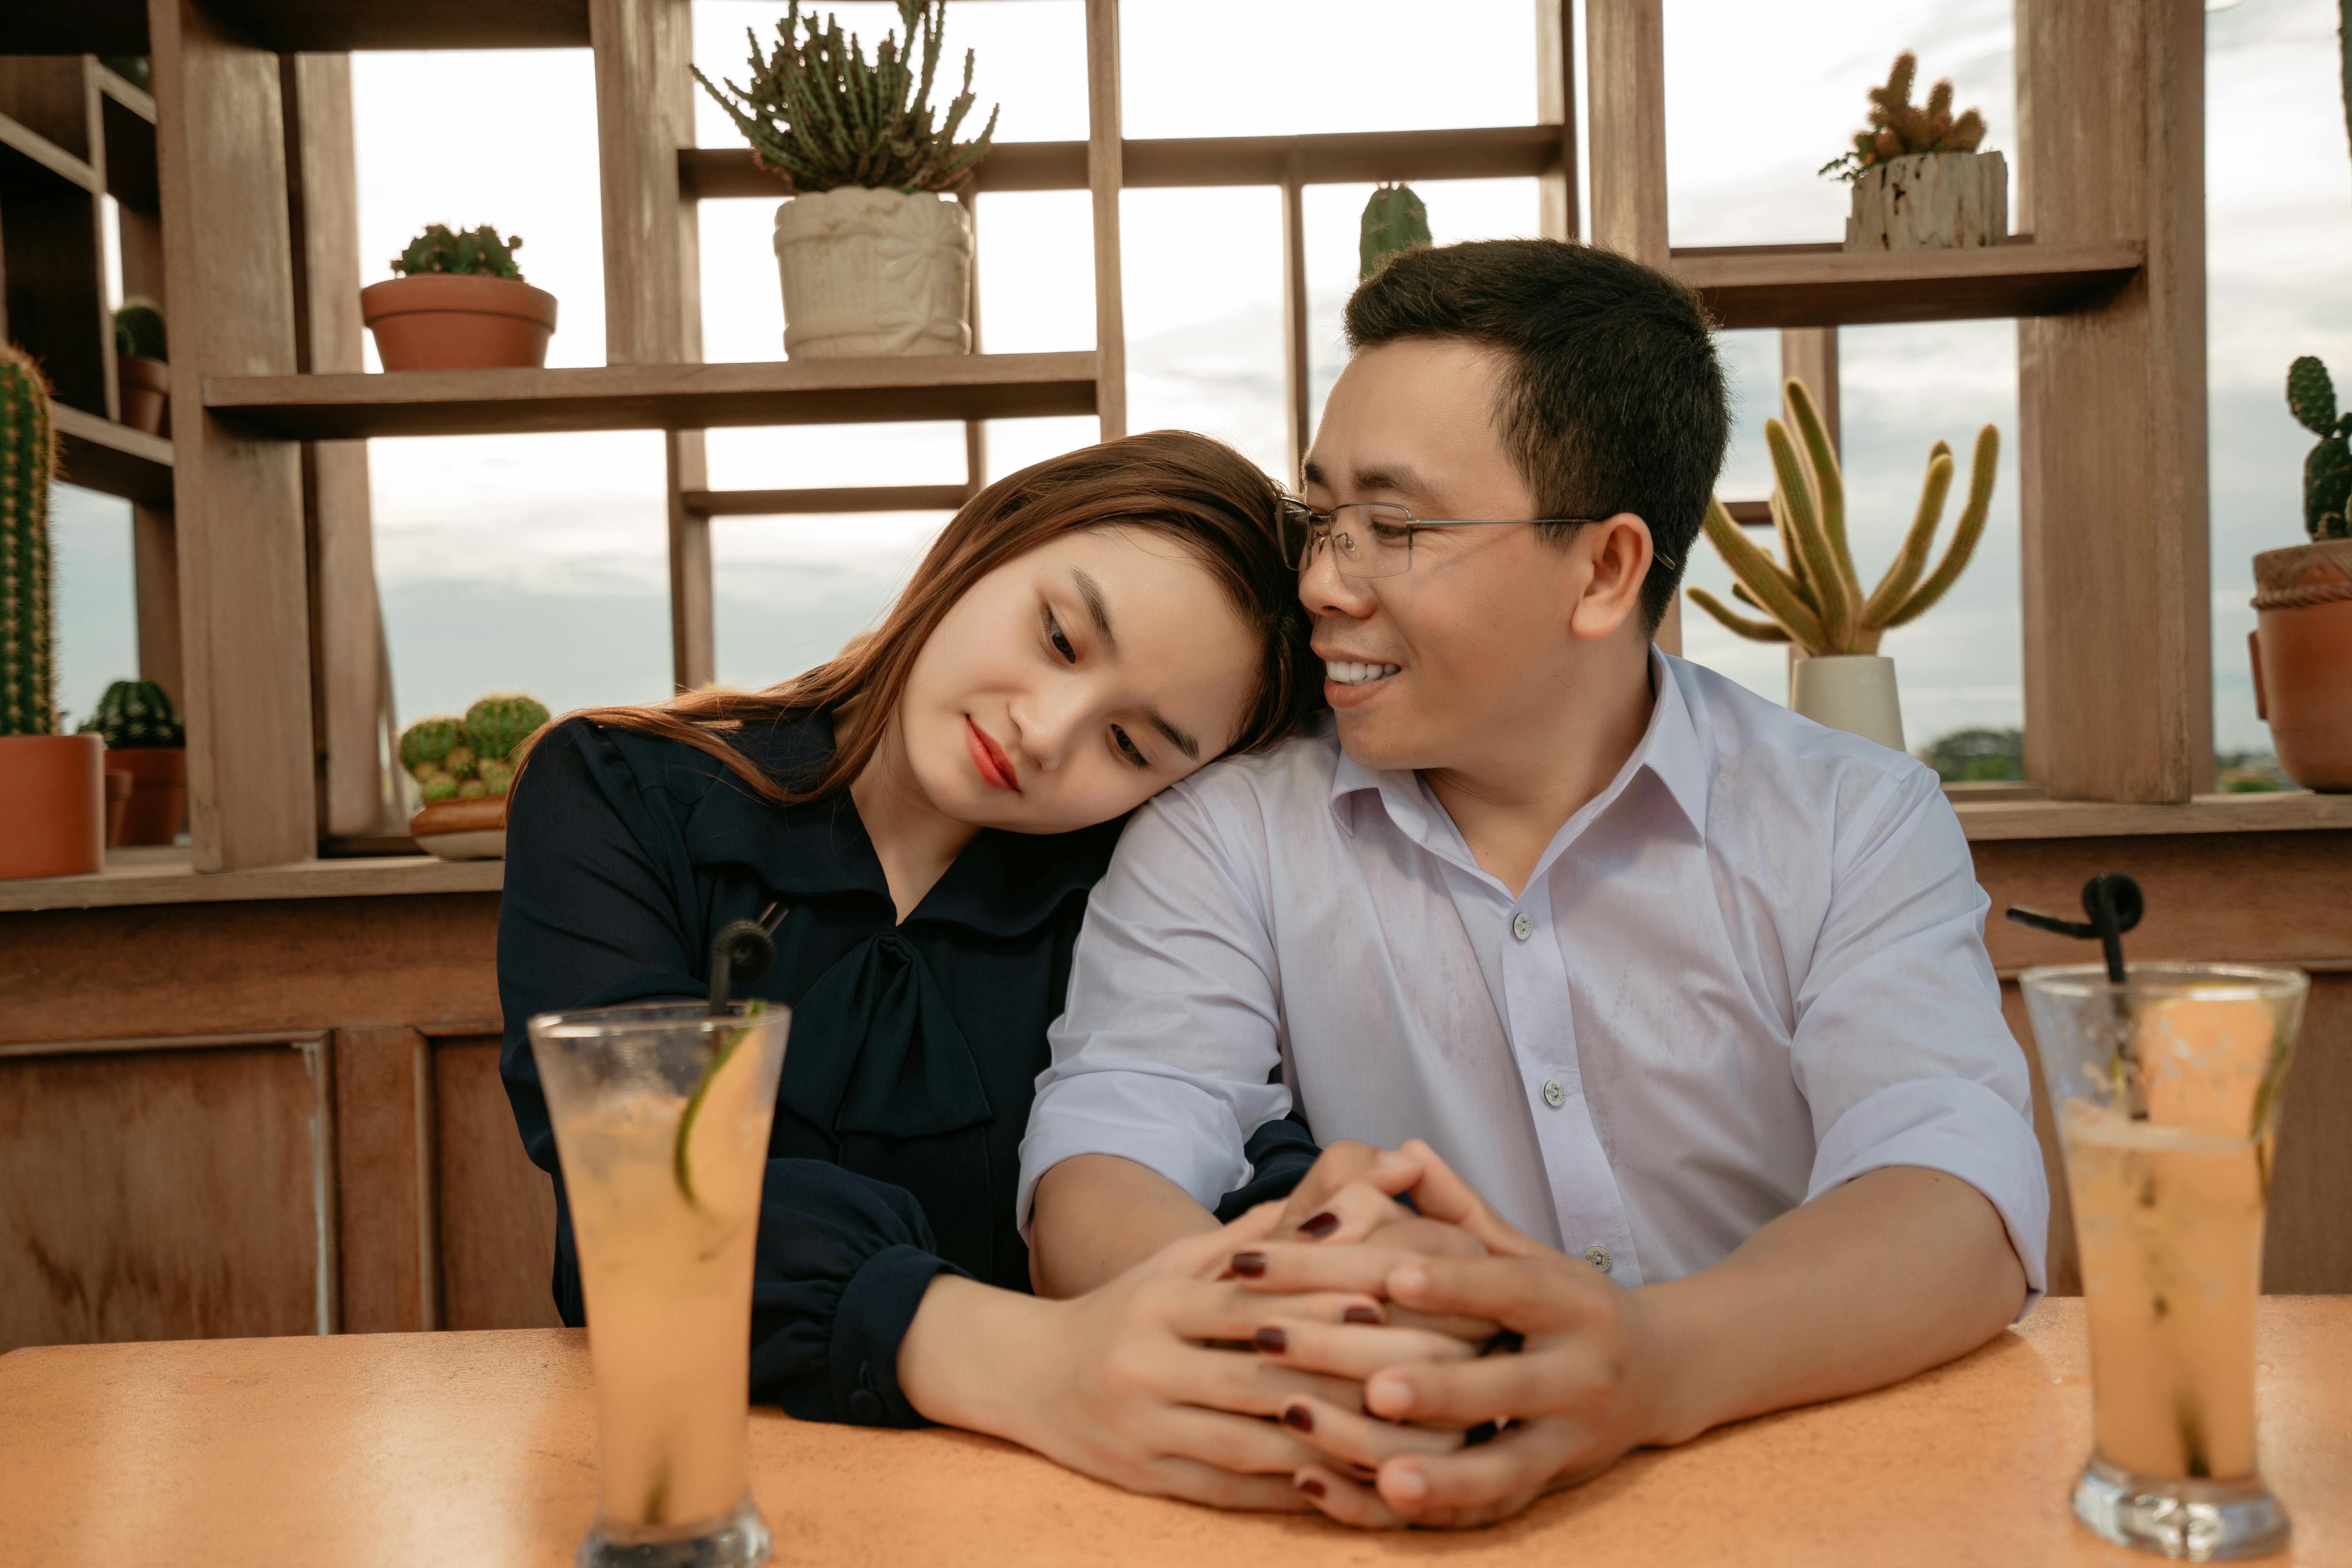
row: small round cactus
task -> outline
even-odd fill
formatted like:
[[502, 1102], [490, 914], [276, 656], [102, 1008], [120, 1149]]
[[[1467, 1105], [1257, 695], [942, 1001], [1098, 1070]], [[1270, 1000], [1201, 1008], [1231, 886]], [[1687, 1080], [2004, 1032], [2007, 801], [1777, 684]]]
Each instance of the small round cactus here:
[[424, 767], [438, 765], [465, 741], [462, 721], [454, 715], [438, 715], [418, 720], [404, 731], [399, 745], [401, 763], [415, 776]]
[[442, 760], [441, 765], [446, 772], [461, 781], [473, 777], [476, 771], [477, 762], [475, 753], [469, 747], [461, 744], [449, 752]]
[[477, 776], [490, 795], [502, 795], [508, 793], [517, 771], [512, 763], [502, 760], [489, 759], [478, 763]]
[[426, 805], [458, 797], [461, 786], [457, 781], [445, 773], [437, 773], [420, 782], [420, 796]]
[[117, 680], [109, 686], [90, 716], [79, 727], [82, 732], [99, 732], [109, 750], [182, 747], [185, 744], [184, 726], [167, 693], [152, 680]]
[[510, 758], [516, 749], [550, 719], [547, 707], [520, 691], [488, 694], [472, 704], [464, 718], [467, 738], [478, 759], [502, 761]]
[[456, 793], [457, 798], [463, 799], [481, 798], [490, 793], [487, 785], [478, 778], [467, 778], [457, 784]]

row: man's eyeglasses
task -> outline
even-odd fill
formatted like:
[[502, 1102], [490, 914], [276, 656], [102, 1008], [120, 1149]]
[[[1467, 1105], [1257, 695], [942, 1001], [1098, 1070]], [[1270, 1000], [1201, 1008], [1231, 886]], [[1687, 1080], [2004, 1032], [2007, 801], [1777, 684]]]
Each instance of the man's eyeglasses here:
[[1413, 535], [1422, 529], [1532, 524], [1581, 524], [1600, 520], [1573, 518], [1495, 520], [1417, 519], [1407, 507], [1391, 503], [1346, 503], [1320, 512], [1287, 497], [1281, 503], [1280, 519], [1287, 549], [1302, 572], [1311, 564], [1316, 551], [1328, 543], [1341, 575], [1359, 580], [1401, 575], [1411, 570]]

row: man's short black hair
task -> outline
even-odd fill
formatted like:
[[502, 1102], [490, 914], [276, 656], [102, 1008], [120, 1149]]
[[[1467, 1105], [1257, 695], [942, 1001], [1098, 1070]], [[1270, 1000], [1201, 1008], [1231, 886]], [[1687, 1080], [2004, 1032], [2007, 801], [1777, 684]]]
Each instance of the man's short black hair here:
[[1402, 251], [1356, 289], [1345, 310], [1345, 330], [1351, 352], [1407, 339], [1457, 338], [1501, 349], [1510, 361], [1496, 413], [1497, 424], [1544, 516], [1597, 519], [1631, 511], [1648, 523], [1656, 554], [1642, 590], [1643, 609], [1653, 630], [1670, 606], [1718, 474], [1729, 430], [1725, 384], [1707, 316], [1688, 289], [1657, 270], [1606, 250], [1552, 240], [1504, 238]]

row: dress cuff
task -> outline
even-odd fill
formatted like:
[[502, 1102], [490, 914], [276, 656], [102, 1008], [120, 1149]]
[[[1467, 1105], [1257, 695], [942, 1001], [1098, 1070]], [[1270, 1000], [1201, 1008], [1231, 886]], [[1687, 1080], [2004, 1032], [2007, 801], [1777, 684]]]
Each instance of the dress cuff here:
[[969, 1277], [964, 1270], [932, 1253], [912, 1246], [897, 1245], [878, 1252], [862, 1265], [845, 1287], [835, 1316], [827, 1361], [835, 1410], [842, 1420], [859, 1425], [908, 1428], [932, 1425], [910, 1406], [899, 1387], [897, 1373], [899, 1348], [931, 1280], [942, 1272]]
[[2025, 1274], [2028, 1290], [2021, 1320], [2045, 1293], [2049, 1200], [2045, 1168], [2029, 1114], [1984, 1084], [1959, 1078], [1910, 1079], [1875, 1091], [1842, 1114], [1818, 1146], [1807, 1201], [1872, 1170], [1909, 1164], [1944, 1172], [1975, 1186], [1997, 1209]]

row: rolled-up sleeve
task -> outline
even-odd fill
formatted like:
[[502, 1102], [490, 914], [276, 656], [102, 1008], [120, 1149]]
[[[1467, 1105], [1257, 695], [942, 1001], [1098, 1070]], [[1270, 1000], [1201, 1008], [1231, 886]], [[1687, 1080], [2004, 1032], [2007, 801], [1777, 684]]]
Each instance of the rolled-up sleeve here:
[[1798, 996], [1792, 1066], [1813, 1118], [1817, 1148], [1807, 1196], [1815, 1196], [1873, 1169], [1910, 1164], [1941, 1171], [1970, 1184], [1996, 1207], [2027, 1277], [2029, 1310], [2044, 1290], [2049, 1200], [2040, 1146], [2033, 1131], [2028, 1066], [2000, 1012], [1999, 985], [1982, 940], [1989, 899], [1977, 884], [1965, 835], [1932, 774], [1923, 768], [1887, 777], [1842, 821], [1830, 907]]
[[1155, 799], [1131, 819], [1106, 875], [1094, 889], [1076, 947], [1065, 1012], [1049, 1031], [1051, 1064], [1040, 1079], [1021, 1153], [1016, 1212], [1025, 1238], [1036, 1184], [1054, 1164], [1087, 1152], [1116, 1154], [1157, 1171], [1207, 1207], [1250, 1178], [1247, 1141], [1258, 1128], [1286, 1114], [1292, 1101], [1279, 1076], [1279, 989], [1262, 880], [1233, 854], [1203, 804], [1181, 784]]

